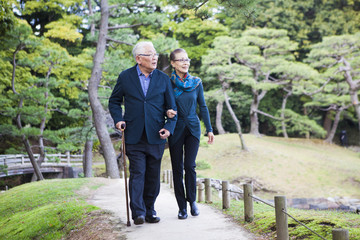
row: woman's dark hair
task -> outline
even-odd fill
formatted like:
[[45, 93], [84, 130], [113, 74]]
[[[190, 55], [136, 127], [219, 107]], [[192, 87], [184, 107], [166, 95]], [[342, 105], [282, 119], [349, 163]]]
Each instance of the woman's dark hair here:
[[187, 53], [185, 52], [187, 51], [181, 48], [177, 48], [179, 49], [176, 49], [170, 53], [170, 60], [173, 61], [175, 60], [175, 57], [177, 53], [183, 52]]

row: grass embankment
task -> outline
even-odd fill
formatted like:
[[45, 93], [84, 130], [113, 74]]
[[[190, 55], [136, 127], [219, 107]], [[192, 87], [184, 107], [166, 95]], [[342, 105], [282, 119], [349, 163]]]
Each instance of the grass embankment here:
[[[254, 185], [263, 187], [255, 190], [254, 194], [264, 199], [273, 199], [277, 195], [284, 195], [288, 198], [344, 197], [360, 199], [360, 154], [334, 144], [327, 144], [320, 140], [294, 139], [286, 139], [279, 137], [257, 137], [248, 134], [244, 135], [246, 144], [250, 151], [246, 152], [241, 150], [238, 134], [216, 135], [214, 145], [204, 145], [206, 138], [202, 140], [197, 159], [197, 169], [198, 177], [202, 177], [227, 180], [233, 183], [243, 183], [247, 180], [253, 180]], [[350, 239], [360, 239], [360, 219], [358, 214], [342, 212], [326, 211], [303, 210], [288, 208], [288, 213], [325, 238], [331, 239], [332, 229], [337, 228], [349, 229]], [[223, 212], [231, 216], [251, 232], [262, 235], [266, 239], [275, 239], [276, 229], [274, 209], [262, 203], [254, 204], [254, 220], [251, 224], [244, 221], [243, 201], [232, 201], [230, 209]], [[321, 239], [289, 217], [289, 233], [292, 239]], [[169, 154], [166, 150], [162, 166], [163, 169], [171, 169]], [[222, 209], [222, 203], [218, 200], [213, 203], [217, 208]], [[216, 193], [212, 199], [217, 198]]]
[[[273, 195], [284, 195], [288, 198], [346, 197], [355, 198], [360, 198], [360, 154], [345, 148], [332, 144], [325, 143], [321, 140], [293, 139], [286, 139], [279, 137], [257, 137], [248, 134], [244, 134], [246, 144], [250, 151], [246, 152], [241, 150], [239, 138], [237, 134], [215, 135], [215, 141], [213, 145], [201, 144], [197, 159], [197, 164], [203, 165], [204, 163], [210, 166], [206, 169], [197, 168], [198, 177], [204, 177], [232, 181], [243, 182], [244, 179], [249, 179], [271, 192], [261, 191], [255, 194], [266, 199], [273, 199]], [[168, 150], [166, 149], [162, 167], [164, 169], [171, 169], [170, 160]]]
[[71, 230], [79, 228], [85, 224], [85, 220], [89, 213], [99, 208], [86, 203], [84, 197], [76, 193], [85, 183], [95, 189], [101, 185], [88, 184], [90, 180], [84, 179], [68, 179], [46, 180], [22, 185], [0, 194], [0, 239], [6, 239], [10, 240], [15, 239], [50, 239], [48, 240], [60, 239], [70, 233]]

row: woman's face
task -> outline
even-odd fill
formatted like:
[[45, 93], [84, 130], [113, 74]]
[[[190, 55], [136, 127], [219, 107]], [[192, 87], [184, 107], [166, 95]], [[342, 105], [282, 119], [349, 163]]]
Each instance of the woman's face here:
[[180, 52], [175, 55], [175, 59], [171, 61], [171, 64], [175, 70], [177, 74], [181, 77], [183, 77], [188, 71], [190, 64], [190, 60], [186, 52]]

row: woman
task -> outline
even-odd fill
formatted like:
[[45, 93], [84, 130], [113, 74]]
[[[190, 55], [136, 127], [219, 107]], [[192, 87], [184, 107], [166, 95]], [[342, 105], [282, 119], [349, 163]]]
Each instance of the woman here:
[[[214, 136], [210, 121], [209, 112], [205, 102], [202, 83], [200, 78], [191, 76], [188, 72], [190, 61], [186, 52], [184, 49], [176, 49], [170, 55], [171, 64], [174, 70], [171, 76], [171, 80], [174, 91], [176, 101], [178, 118], [174, 133], [169, 139], [169, 146], [172, 165], [174, 185], [175, 194], [179, 209], [178, 216], [179, 219], [187, 219], [187, 202], [189, 202], [191, 210], [191, 215], [196, 216], [200, 214], [196, 203], [196, 179], [195, 162], [199, 146], [201, 132], [200, 125], [200, 121], [196, 113], [197, 105], [199, 105], [201, 116], [205, 124], [208, 138], [208, 143], [212, 144], [214, 140]], [[183, 170], [185, 169], [185, 191], [183, 181]], [[173, 115], [177, 113], [174, 110]]]

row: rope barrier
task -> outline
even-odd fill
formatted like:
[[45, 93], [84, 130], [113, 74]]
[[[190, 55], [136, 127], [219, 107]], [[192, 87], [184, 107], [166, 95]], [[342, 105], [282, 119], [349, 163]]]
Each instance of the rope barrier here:
[[[299, 221], [291, 215], [288, 213], [283, 209], [282, 208], [282, 212], [286, 214], [286, 215], [290, 217], [298, 223], [306, 228], [310, 231], [315, 234], [319, 237], [324, 240], [326, 240], [326, 239], [307, 226], [303, 223]], [[276, 207], [254, 196], [249, 194], [250, 197], [255, 199], [271, 207], [275, 208]]]
[[306, 228], [310, 231], [317, 235], [319, 237], [324, 240], [328, 240], [326, 239], [311, 229], [301, 222], [296, 219], [288, 213], [282, 209], [282, 212], [289, 216], [290, 217], [298, 223]]
[[248, 195], [251, 197], [257, 200], [258, 201], [259, 201], [271, 207], [275, 208], [275, 206], [268, 203], [263, 200], [256, 197], [252, 195]]
[[[288, 213], [283, 209], [282, 210], [283, 214], [284, 213], [298, 223], [313, 233], [319, 237], [324, 240], [328, 240], [323, 237], [307, 226]], [[273, 208], [275, 208], [275, 206], [265, 201], [250, 194], [247, 196], [249, 196], [254, 199], [267, 205]], [[230, 192], [240, 194], [244, 194], [241, 192], [231, 190], [227, 190]]]
[[[327, 239], [323, 237], [307, 226], [288, 213], [283, 209], [281, 211], [285, 214], [291, 218], [296, 222], [307, 229], [311, 232], [316, 235], [323, 240], [327, 240]], [[250, 194], [247, 195], [257, 201], [261, 202], [275, 209], [275, 206], [270, 203], [263, 200]], [[232, 193], [241, 194], [239, 195], [244, 195], [244, 192], [235, 191], [230, 189], [229, 189], [225, 191], [227, 191]], [[217, 188], [215, 187], [218, 190], [222, 190], [222, 187]]]

